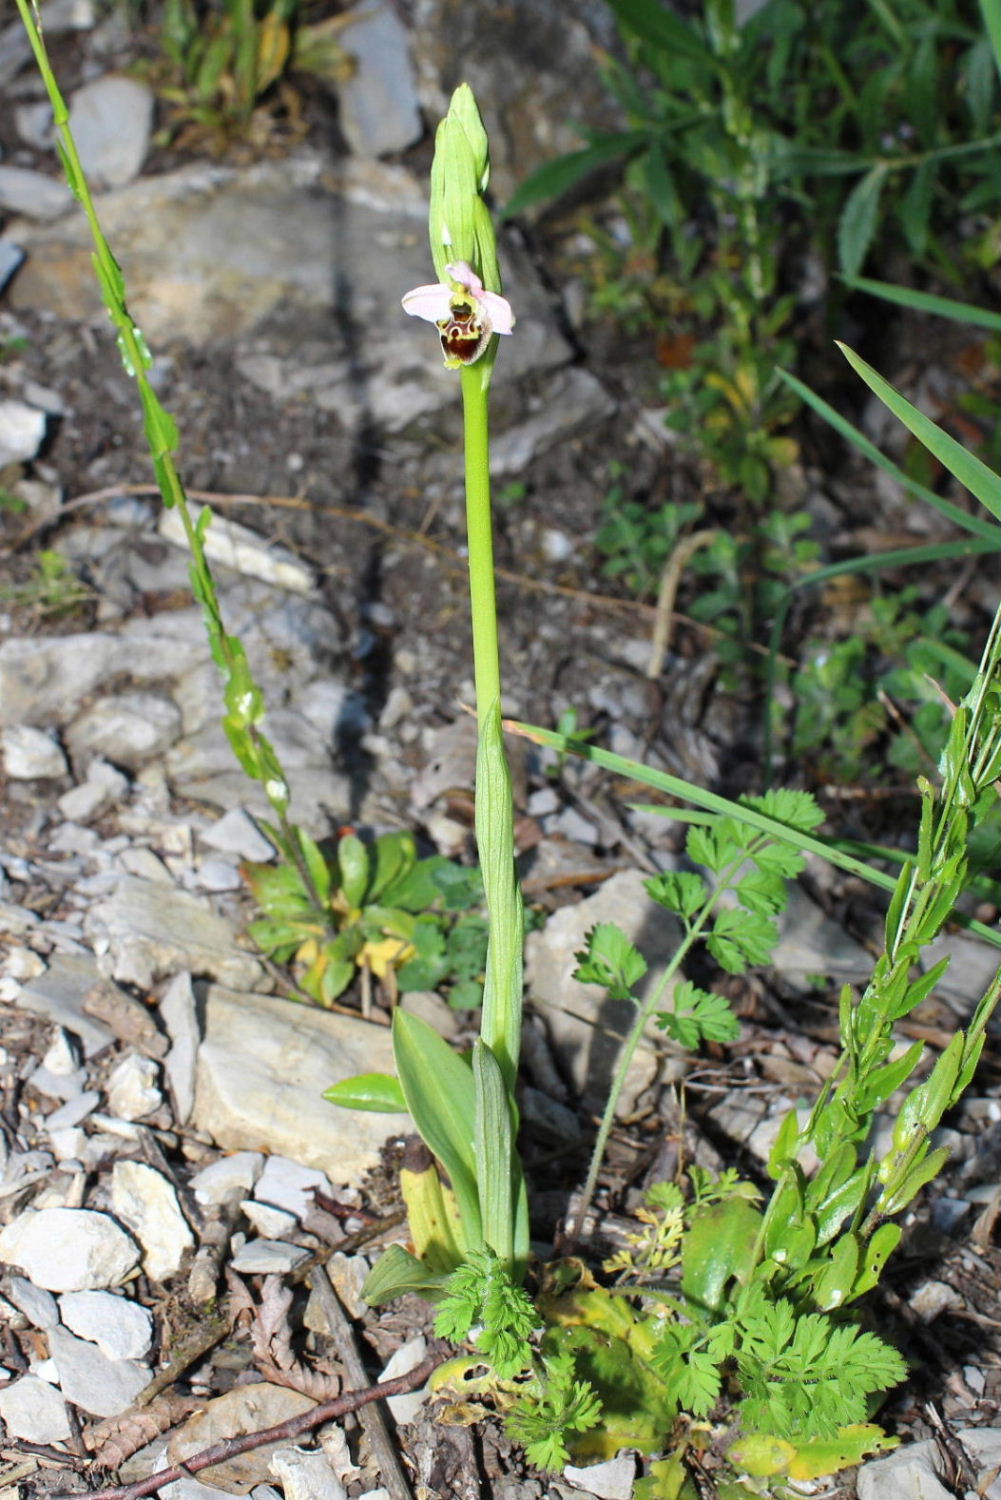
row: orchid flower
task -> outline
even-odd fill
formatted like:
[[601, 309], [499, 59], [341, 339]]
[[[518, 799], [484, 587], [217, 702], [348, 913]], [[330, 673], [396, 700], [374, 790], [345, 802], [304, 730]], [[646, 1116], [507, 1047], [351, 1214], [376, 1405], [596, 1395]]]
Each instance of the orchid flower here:
[[479, 277], [468, 263], [461, 261], [444, 267], [450, 281], [418, 287], [404, 295], [402, 302], [405, 313], [437, 324], [447, 368], [456, 368], [473, 363], [484, 353], [493, 334], [509, 334], [513, 331], [514, 317], [509, 301], [499, 294], [485, 290]]

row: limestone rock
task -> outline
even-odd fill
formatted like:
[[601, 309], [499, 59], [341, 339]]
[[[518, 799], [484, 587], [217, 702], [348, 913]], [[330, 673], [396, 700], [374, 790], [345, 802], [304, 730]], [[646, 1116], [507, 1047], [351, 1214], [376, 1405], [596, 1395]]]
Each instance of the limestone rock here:
[[334, 1183], [353, 1182], [377, 1162], [384, 1140], [411, 1128], [407, 1116], [339, 1111], [322, 1098], [323, 1091], [335, 1082], [358, 1073], [394, 1070], [389, 1030], [353, 1018], [299, 1005], [287, 1000], [211, 986], [205, 1000], [205, 1034], [200, 1053], [192, 1126], [210, 1135], [221, 1147], [232, 1149], [265, 1149], [326, 1172]]
[[181, 1211], [176, 1192], [168, 1179], [151, 1167], [136, 1161], [120, 1161], [115, 1164], [112, 1175], [112, 1203], [115, 1213], [132, 1231], [143, 1247], [143, 1268], [152, 1279], [162, 1281], [177, 1273], [185, 1254], [194, 1246], [194, 1237]]
[[0, 1260], [19, 1266], [33, 1283], [50, 1291], [61, 1292], [104, 1289], [120, 1285], [138, 1265], [141, 1253], [135, 1242], [109, 1215], [90, 1210], [56, 1207], [24, 1211], [0, 1232]]

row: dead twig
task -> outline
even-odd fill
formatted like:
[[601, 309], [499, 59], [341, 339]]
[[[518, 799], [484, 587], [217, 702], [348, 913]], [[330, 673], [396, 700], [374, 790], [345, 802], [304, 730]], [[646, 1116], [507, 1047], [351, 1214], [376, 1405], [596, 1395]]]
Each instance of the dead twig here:
[[678, 541], [667, 561], [661, 577], [651, 642], [651, 654], [646, 673], [648, 679], [655, 681], [660, 677], [670, 640], [671, 625], [674, 618], [674, 605], [683, 572], [696, 551], [711, 544], [721, 534], [714, 528], [698, 531]]
[[[359, 1390], [353, 1391], [271, 1427], [225, 1440], [187, 1458], [184, 1463], [161, 1470], [136, 1483], [91, 1492], [86, 1500], [139, 1500], [166, 1485], [264, 1445], [294, 1439], [326, 1422], [345, 1416], [385, 1397], [408, 1393], [424, 1383], [443, 1360], [437, 1356], [430, 1356], [406, 1375]], [[53, 1500], [80, 1500], [79, 1496], [55, 1496]]]
[[[351, 1382], [364, 1381], [367, 1377], [350, 1322], [324, 1268], [318, 1266], [310, 1273], [309, 1282], [326, 1319], [329, 1333], [335, 1344], [347, 1378]], [[412, 1500], [412, 1491], [399, 1459], [396, 1447], [388, 1431], [381, 1408], [376, 1404], [361, 1409], [359, 1416], [382, 1480], [392, 1500]]]

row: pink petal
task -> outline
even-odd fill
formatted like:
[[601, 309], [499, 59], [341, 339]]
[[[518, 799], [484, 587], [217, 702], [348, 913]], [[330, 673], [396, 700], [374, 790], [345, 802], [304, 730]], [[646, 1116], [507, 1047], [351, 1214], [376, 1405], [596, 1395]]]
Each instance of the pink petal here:
[[512, 333], [515, 319], [510, 303], [503, 297], [498, 294], [484, 291], [478, 299], [483, 306], [489, 320], [493, 332], [502, 335]]
[[430, 322], [436, 323], [449, 317], [452, 293], [450, 288], [441, 284], [432, 284], [418, 287], [406, 293], [402, 299], [403, 310], [409, 315], [418, 317]]
[[446, 266], [446, 272], [460, 285], [464, 287], [479, 299], [483, 292], [482, 282], [468, 263], [461, 261]]

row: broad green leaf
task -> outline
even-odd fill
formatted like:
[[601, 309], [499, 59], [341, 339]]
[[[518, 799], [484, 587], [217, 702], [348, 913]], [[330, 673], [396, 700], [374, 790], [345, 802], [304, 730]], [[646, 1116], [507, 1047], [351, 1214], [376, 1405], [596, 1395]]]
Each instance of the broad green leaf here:
[[752, 1254], [762, 1217], [745, 1198], [735, 1196], [700, 1210], [695, 1214], [684, 1241], [682, 1291], [699, 1316], [720, 1312], [725, 1302], [727, 1287], [731, 1280], [745, 1281], [752, 1270]]
[[900, 1225], [887, 1223], [880, 1226], [873, 1235], [866, 1248], [862, 1267], [852, 1293], [853, 1298], [859, 1297], [876, 1286], [881, 1276], [887, 1260], [901, 1240], [903, 1231]]
[[845, 1233], [836, 1244], [827, 1266], [814, 1276], [814, 1299], [818, 1308], [824, 1311], [830, 1311], [843, 1305], [849, 1300], [858, 1272], [860, 1253], [858, 1241], [854, 1235]]
[[433, 1301], [443, 1293], [448, 1274], [431, 1272], [415, 1257], [398, 1244], [391, 1244], [373, 1267], [362, 1288], [362, 1298], [372, 1306], [378, 1306], [412, 1292]]
[[324, 1090], [323, 1099], [341, 1107], [367, 1111], [393, 1113], [407, 1113], [407, 1106], [399, 1080], [395, 1076], [375, 1073], [354, 1076], [341, 1081]]
[[472, 1070], [428, 1023], [397, 1008], [393, 1017], [394, 1057], [407, 1106], [422, 1139], [447, 1172], [455, 1192], [470, 1248], [483, 1243], [476, 1181], [475, 1141], [476, 1129], [476, 1100]]
[[374, 901], [380, 898], [388, 887], [416, 863], [416, 848], [412, 833], [395, 831], [381, 835], [376, 839], [371, 853], [372, 871], [369, 892], [370, 899]]
[[842, 353], [866, 384], [888, 408], [944, 466], [951, 474], [973, 494], [996, 519], [1001, 520], [1001, 480], [980, 460], [918, 410], [864, 360], [841, 342], [837, 341]]
[[338, 844], [337, 852], [338, 868], [341, 889], [350, 907], [355, 908], [361, 907], [365, 898], [369, 877], [369, 858], [365, 846], [357, 836], [349, 833], [342, 836]]

